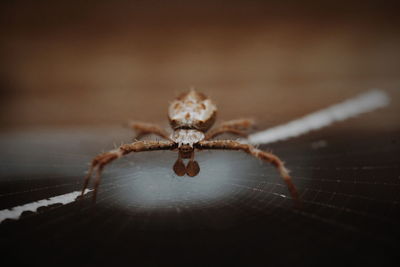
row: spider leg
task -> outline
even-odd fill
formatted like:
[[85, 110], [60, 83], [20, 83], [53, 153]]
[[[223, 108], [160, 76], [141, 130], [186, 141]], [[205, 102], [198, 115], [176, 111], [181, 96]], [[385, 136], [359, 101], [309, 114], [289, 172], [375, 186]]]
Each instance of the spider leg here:
[[159, 126], [155, 124], [140, 122], [129, 122], [129, 127], [135, 131], [136, 135], [134, 139], [138, 140], [143, 137], [150, 134], [154, 134], [164, 139], [169, 140], [170, 140], [169, 134], [163, 129]]
[[221, 125], [221, 127], [237, 129], [238, 130], [247, 130], [253, 127], [254, 125], [254, 120], [252, 119], [239, 119], [235, 120], [232, 120], [224, 122]]
[[289, 172], [285, 167], [283, 162], [276, 155], [258, 149], [251, 145], [229, 140], [217, 140], [215, 141], [202, 141], [197, 144], [196, 148], [201, 150], [204, 149], [214, 149], [237, 150], [241, 150], [273, 165], [279, 171], [280, 175], [286, 184], [290, 193], [296, 204], [299, 207], [301, 203], [299, 195], [295, 186], [292, 182]]
[[252, 127], [254, 123], [254, 121], [250, 119], [239, 119], [237, 120], [233, 120], [224, 122], [218, 127], [206, 135], [205, 140], [209, 140], [218, 136], [225, 133], [230, 133], [238, 135], [243, 137], [247, 137], [248, 135], [245, 131]]
[[97, 156], [93, 159], [87, 175], [84, 180], [81, 196], [82, 197], [88, 185], [92, 175], [93, 171], [96, 170], [96, 175], [94, 183], [94, 187], [93, 200], [95, 203], [97, 193], [101, 178], [101, 174], [104, 167], [106, 165], [117, 159], [122, 157], [132, 152], [138, 152], [160, 150], [171, 150], [175, 149], [177, 145], [173, 142], [167, 141], [139, 141], [129, 144], [125, 144], [114, 150], [101, 154]]
[[248, 134], [242, 131], [230, 128], [217, 128], [217, 129], [210, 131], [212, 132], [207, 133], [204, 140], [209, 140], [214, 138], [220, 135], [225, 133], [229, 133], [241, 136], [247, 138]]

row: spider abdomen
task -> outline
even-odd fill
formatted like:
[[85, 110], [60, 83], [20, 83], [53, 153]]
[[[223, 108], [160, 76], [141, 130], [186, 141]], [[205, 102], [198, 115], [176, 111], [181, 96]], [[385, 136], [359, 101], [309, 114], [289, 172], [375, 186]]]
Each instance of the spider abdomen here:
[[171, 125], [174, 129], [182, 128], [189, 129], [195, 129], [203, 131], [207, 131], [211, 127], [215, 120], [216, 114], [217, 109], [213, 102], [204, 95], [193, 90], [182, 95], [172, 102], [169, 108], [169, 118]]

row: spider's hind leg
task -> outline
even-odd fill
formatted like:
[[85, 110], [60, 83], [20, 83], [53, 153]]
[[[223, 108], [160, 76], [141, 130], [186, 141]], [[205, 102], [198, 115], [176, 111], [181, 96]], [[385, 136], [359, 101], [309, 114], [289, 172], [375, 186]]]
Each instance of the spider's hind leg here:
[[147, 135], [153, 134], [167, 140], [170, 140], [169, 135], [166, 131], [159, 126], [155, 124], [150, 123], [138, 122], [131, 121], [128, 125], [136, 134], [135, 138], [133, 138], [138, 140]]
[[250, 119], [237, 119], [239, 120], [234, 120], [223, 122], [220, 126], [215, 129], [211, 131], [206, 135], [205, 140], [209, 140], [214, 138], [222, 134], [227, 133], [228, 133], [240, 136], [246, 138], [248, 137], [248, 133], [246, 131], [250, 129], [254, 126], [254, 120]]
[[221, 127], [226, 128], [231, 128], [239, 130], [246, 130], [250, 129], [254, 127], [254, 120], [252, 119], [235, 119], [237, 120], [232, 120], [223, 122], [221, 125]]

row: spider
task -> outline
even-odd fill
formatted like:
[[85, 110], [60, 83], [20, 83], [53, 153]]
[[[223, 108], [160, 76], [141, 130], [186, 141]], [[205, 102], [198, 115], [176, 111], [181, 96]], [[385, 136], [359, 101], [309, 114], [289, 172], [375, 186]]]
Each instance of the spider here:
[[[199, 151], [208, 149], [231, 150], [239, 150], [243, 151], [275, 166], [286, 184], [291, 195], [297, 204], [299, 204], [299, 197], [296, 188], [292, 182], [288, 172], [280, 158], [271, 153], [260, 150], [251, 145], [243, 143], [239, 141], [227, 140], [211, 140], [224, 133], [229, 133], [244, 137], [248, 136], [245, 131], [253, 125], [253, 121], [248, 119], [241, 119], [224, 122], [220, 126], [213, 130], [209, 131], [216, 119], [217, 108], [215, 104], [203, 94], [191, 89], [190, 91], [182, 94], [173, 101], [169, 106], [168, 115], [170, 125], [173, 131], [170, 135], [160, 127], [154, 124], [138, 122], [132, 122], [129, 126], [137, 132], [136, 141], [145, 135], [154, 134], [164, 139], [164, 141], [138, 141], [128, 144], [123, 144], [118, 148], [102, 154], [100, 154], [93, 159], [87, 175], [85, 178], [81, 195], [82, 198], [90, 180], [93, 172], [96, 171], [96, 176], [94, 182], [93, 200], [95, 203], [97, 193], [101, 178], [102, 171], [105, 165], [132, 152], [137, 152], [161, 150], [170, 150], [178, 152], [178, 157], [173, 166], [173, 170], [177, 176], [182, 176], [187, 175], [191, 177], [195, 176], [201, 171], [198, 163], [195, 159], [195, 151]], [[188, 159], [186, 166], [183, 159]]]

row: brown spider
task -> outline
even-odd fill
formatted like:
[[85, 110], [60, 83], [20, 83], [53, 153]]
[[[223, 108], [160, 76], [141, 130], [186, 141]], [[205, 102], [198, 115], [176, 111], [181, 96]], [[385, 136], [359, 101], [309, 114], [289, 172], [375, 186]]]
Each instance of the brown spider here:
[[[168, 115], [170, 124], [174, 132], [170, 135], [157, 125], [147, 123], [133, 122], [129, 126], [137, 132], [137, 139], [149, 134], [154, 134], [162, 137], [166, 141], [136, 141], [130, 144], [125, 144], [114, 150], [99, 155], [94, 158], [88, 173], [85, 178], [81, 196], [82, 197], [87, 187], [93, 172], [96, 168], [96, 175], [94, 186], [93, 200], [95, 201], [100, 181], [101, 173], [105, 165], [132, 152], [136, 152], [160, 150], [169, 150], [178, 151], [178, 158], [173, 167], [174, 172], [179, 176], [187, 175], [192, 177], [197, 175], [200, 170], [199, 164], [194, 159], [195, 151], [210, 149], [241, 150], [273, 165], [277, 168], [280, 174], [287, 186], [293, 199], [299, 204], [299, 197], [296, 189], [282, 161], [274, 154], [259, 150], [251, 145], [231, 140], [210, 140], [224, 133], [230, 133], [245, 137], [248, 136], [244, 131], [252, 126], [253, 122], [247, 119], [236, 120], [225, 122], [217, 128], [209, 132], [208, 131], [215, 122], [217, 109], [214, 103], [203, 94], [191, 89], [189, 92], [181, 94], [176, 100], [171, 103]], [[186, 167], [182, 159], [189, 159]]]

